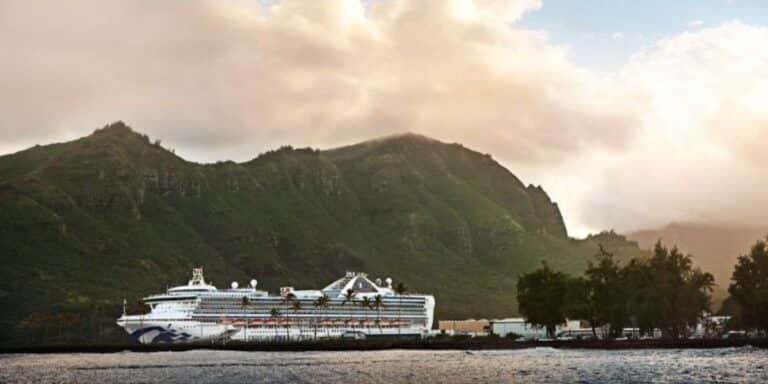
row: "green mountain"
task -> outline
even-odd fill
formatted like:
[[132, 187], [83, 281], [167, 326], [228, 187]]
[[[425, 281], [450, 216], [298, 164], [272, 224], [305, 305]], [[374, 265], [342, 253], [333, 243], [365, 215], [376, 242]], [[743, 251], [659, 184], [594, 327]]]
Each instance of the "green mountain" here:
[[130, 312], [142, 310], [138, 299], [187, 280], [192, 266], [204, 266], [207, 277], [220, 286], [257, 277], [261, 287], [274, 291], [284, 284], [304, 288], [321, 286], [350, 269], [403, 281], [413, 290], [437, 295], [437, 318], [498, 317], [516, 315], [515, 286], [518, 275], [536, 267], [543, 261], [565, 271], [580, 273], [600, 243], [626, 258], [643, 252], [617, 234], [605, 233], [581, 241], [569, 238], [559, 210], [540, 187], [527, 186], [487, 155], [413, 134], [398, 135], [326, 151], [285, 147], [263, 154], [245, 163], [192, 164], [118, 121], [73, 142], [39, 146], [0, 158], [0, 311], [0, 344], [109, 342], [126, 340], [113, 321], [120, 314], [123, 297], [128, 299]]

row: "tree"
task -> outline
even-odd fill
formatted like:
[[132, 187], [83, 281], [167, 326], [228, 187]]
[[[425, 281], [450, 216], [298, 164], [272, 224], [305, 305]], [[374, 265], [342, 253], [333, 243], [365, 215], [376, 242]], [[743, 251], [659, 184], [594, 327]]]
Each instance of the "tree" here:
[[768, 243], [761, 239], [753, 245], [749, 254], [740, 256], [733, 272], [729, 289], [729, 293], [740, 309], [740, 320], [745, 327], [757, 329], [764, 332], [768, 330]]
[[746, 328], [746, 326], [743, 321], [741, 305], [736, 301], [733, 294], [725, 299], [720, 309], [717, 314], [719, 316], [728, 316], [731, 318], [727, 321], [726, 328], [728, 330], [742, 330]]
[[[341, 305], [343, 306], [347, 303], [350, 302], [354, 307], [354, 303], [356, 300], [355, 295], [356, 297], [356, 292], [352, 289], [350, 288], [345, 292], [343, 300]], [[348, 321], [352, 322], [353, 321], [353, 317], [351, 315]], [[352, 327], [354, 331], [354, 323], [352, 323]]]
[[623, 281], [630, 293], [626, 300], [628, 320], [634, 328], [638, 328], [640, 333], [652, 333], [657, 326], [654, 303], [654, 278], [651, 270], [647, 266], [647, 262], [640, 259], [632, 259], [621, 271], [621, 281]]
[[545, 262], [541, 267], [520, 277], [517, 284], [517, 295], [519, 310], [529, 323], [546, 328], [547, 334], [550, 338], [555, 337], [556, 327], [566, 321], [566, 295], [570, 278], [566, 274], [552, 270]]
[[703, 312], [709, 309], [714, 279], [712, 275], [693, 267], [691, 257], [683, 254], [675, 247], [670, 250], [659, 242], [655, 245], [652, 256], [648, 259], [636, 259], [631, 261], [623, 271], [625, 285], [630, 293], [628, 303], [629, 314], [636, 322], [641, 331], [651, 332], [657, 327], [665, 335], [674, 339], [684, 336], [688, 328], [695, 325]]
[[383, 331], [381, 325], [381, 308], [384, 304], [383, 305], [383, 300], [382, 295], [378, 294], [374, 297], [373, 304], [372, 303], [374, 309], [375, 308], [377, 312], [377, 318], [376, 322], [381, 334]]
[[298, 322], [299, 326], [299, 337], [301, 337], [302, 329], [303, 325], [298, 316], [297, 315], [298, 313], [302, 308], [300, 301], [296, 299], [294, 299], [292, 303], [291, 308], [293, 312], [295, 321]]
[[277, 308], [272, 308], [270, 311], [270, 317], [274, 319], [276, 323], [275, 328], [275, 330], [276, 332], [279, 325], [279, 318], [281, 317], [281, 313], [279, 309]]
[[402, 309], [402, 296], [408, 291], [408, 287], [402, 282], [398, 282], [393, 289], [395, 293], [398, 297], [398, 337], [400, 337], [401, 331], [401, 321], [402, 315], [401, 313]]
[[[293, 307], [294, 303], [298, 300], [293, 292], [288, 292], [285, 296], [282, 303], [286, 306], [285, 309], [286, 312]], [[290, 340], [290, 319], [286, 318], [284, 322], [285, 326], [286, 334], [286, 338]]]
[[595, 304], [595, 292], [594, 287], [588, 279], [581, 277], [568, 278], [566, 282], [565, 298], [564, 302], [565, 308], [565, 314], [567, 318], [576, 319], [584, 319], [590, 322], [593, 336], [597, 336], [596, 332], [597, 320]]
[[[364, 312], [364, 322], [366, 326], [366, 328], [368, 328], [367, 319], [368, 321], [367, 311], [372, 309], [372, 302], [369, 296], [364, 296], [360, 302], [360, 306], [363, 308]], [[367, 330], [370, 331], [370, 329]]]
[[595, 328], [605, 326], [607, 327], [607, 336], [613, 338], [621, 336], [627, 320], [626, 302], [627, 298], [626, 284], [622, 279], [621, 267], [615, 260], [612, 253], [605, 250], [602, 245], [599, 245], [599, 252], [596, 256], [596, 263], [590, 262], [585, 272], [588, 288], [589, 311], [587, 318], [590, 322], [595, 335]]
[[[330, 299], [327, 295], [323, 294], [321, 296], [317, 298], [315, 302], [313, 303], [314, 307], [324, 310], [328, 308], [330, 304]], [[317, 338], [317, 318], [315, 321], [315, 338]], [[329, 332], [328, 327], [327, 328], [326, 326], [327, 336], [329, 336]]]
[[243, 296], [242, 299], [241, 303], [241, 307], [244, 313], [245, 328], [244, 339], [247, 343], [248, 339], [248, 333], [247, 335], [248, 329], [248, 319], [246, 311], [250, 303], [248, 296]]
[[354, 303], [354, 301], [356, 301], [355, 295], [356, 297], [356, 292], [352, 289], [347, 289], [347, 290], [344, 295], [343, 301], [342, 302], [342, 306], [346, 304], [348, 302]]

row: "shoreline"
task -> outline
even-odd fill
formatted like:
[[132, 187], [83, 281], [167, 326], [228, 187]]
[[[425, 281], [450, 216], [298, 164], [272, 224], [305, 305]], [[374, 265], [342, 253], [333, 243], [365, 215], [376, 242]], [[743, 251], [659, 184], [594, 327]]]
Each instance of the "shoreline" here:
[[25, 347], [0, 347], [0, 354], [23, 354], [82, 353], [157, 352], [180, 352], [196, 350], [247, 351], [270, 352], [346, 351], [372, 351], [396, 349], [417, 350], [484, 350], [525, 349], [544, 347], [560, 349], [626, 350], [645, 349], [704, 349], [729, 348], [750, 346], [768, 350], [768, 339], [735, 339], [654, 340], [605, 341], [601, 340], [590, 341], [584, 340], [542, 342], [538, 341], [527, 341], [517, 342], [512, 340], [483, 338], [462, 340], [428, 340], [408, 341], [404, 340], [342, 341], [329, 341], [282, 343], [243, 343], [231, 342], [227, 344], [216, 343], [140, 344], [69, 345], [35, 346]]

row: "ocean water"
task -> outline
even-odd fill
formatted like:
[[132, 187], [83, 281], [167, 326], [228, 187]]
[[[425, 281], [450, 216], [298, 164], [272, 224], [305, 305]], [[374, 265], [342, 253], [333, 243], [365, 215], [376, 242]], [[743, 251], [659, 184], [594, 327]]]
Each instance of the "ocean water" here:
[[406, 350], [327, 352], [251, 352], [198, 350], [185, 352], [86, 354], [20, 354], [0, 355], [0, 382], [7, 383], [331, 383], [545, 383], [768, 383], [768, 349], [738, 348], [699, 350], [633, 350], [619, 351], [536, 349], [483, 351], [416, 351]]

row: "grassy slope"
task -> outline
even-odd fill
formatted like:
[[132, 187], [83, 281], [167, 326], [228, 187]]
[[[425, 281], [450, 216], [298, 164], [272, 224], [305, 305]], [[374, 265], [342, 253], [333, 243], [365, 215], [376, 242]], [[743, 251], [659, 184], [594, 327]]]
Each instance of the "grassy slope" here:
[[453, 144], [446, 144], [416, 135], [403, 135], [324, 152], [283, 148], [242, 164], [227, 162], [204, 165], [189, 163], [118, 123], [74, 142], [39, 147], [0, 158], [0, 274], [1, 343], [80, 342], [121, 339], [121, 331], [112, 324], [124, 296], [137, 311], [137, 298], [185, 280], [191, 266], [204, 265], [208, 277], [222, 287], [232, 280], [259, 279], [261, 286], [275, 291], [281, 284], [316, 288], [347, 270], [359, 270], [404, 281], [415, 290], [436, 294], [439, 318], [495, 317], [516, 315], [515, 291], [516, 277], [545, 260], [558, 269], [579, 273], [601, 241], [627, 258], [641, 251], [619, 237], [608, 235], [601, 239], [575, 240], [568, 238], [558, 209], [540, 188], [526, 187], [514, 176], [489, 157]]

